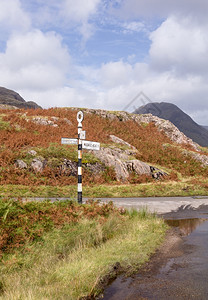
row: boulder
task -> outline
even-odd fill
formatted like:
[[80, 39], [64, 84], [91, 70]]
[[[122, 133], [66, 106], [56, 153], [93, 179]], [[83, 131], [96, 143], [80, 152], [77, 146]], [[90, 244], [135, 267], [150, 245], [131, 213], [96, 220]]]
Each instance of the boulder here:
[[120, 179], [124, 180], [126, 179], [130, 176], [129, 175], [126, 165], [124, 161], [127, 159], [129, 159], [129, 155], [124, 151], [118, 148], [113, 148], [113, 149], [106, 147], [101, 147], [100, 151], [92, 151], [95, 156], [104, 164], [107, 166], [113, 167], [115, 171], [116, 175], [116, 177], [119, 181]]
[[67, 159], [64, 159], [64, 160], [63, 164], [59, 167], [61, 175], [62, 174], [72, 176], [77, 176], [77, 163]]
[[133, 160], [127, 161], [125, 163], [129, 172], [135, 172], [137, 174], [144, 175], [142, 174], [151, 175], [151, 170], [149, 165], [139, 160], [135, 160], [137, 159]]
[[15, 162], [15, 166], [20, 169], [27, 169], [27, 164], [22, 160], [16, 160]]
[[97, 157], [101, 162], [107, 166], [113, 167], [115, 171], [117, 180], [120, 181], [126, 181], [130, 175], [130, 173], [135, 173], [139, 175], [147, 175], [152, 176], [152, 177], [157, 179], [166, 174], [162, 171], [141, 161], [134, 158], [135, 153], [136, 154], [135, 150], [129, 149], [122, 150], [122, 149], [114, 147], [114, 148], [105, 147], [101, 147], [100, 151], [92, 151], [93, 155]]
[[31, 167], [33, 171], [37, 173], [38, 172], [42, 172], [45, 165], [45, 161], [44, 161], [40, 158], [34, 158], [31, 164]]
[[34, 150], [29, 150], [28, 153], [29, 154], [32, 156], [36, 156], [37, 154], [38, 153]]

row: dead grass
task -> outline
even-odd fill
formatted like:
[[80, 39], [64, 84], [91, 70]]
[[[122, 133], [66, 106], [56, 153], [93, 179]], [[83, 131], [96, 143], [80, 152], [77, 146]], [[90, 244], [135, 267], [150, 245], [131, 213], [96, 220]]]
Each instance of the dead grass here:
[[[61, 165], [62, 159], [67, 158], [76, 161], [77, 157], [76, 148], [61, 145], [61, 137], [77, 137], [77, 131], [76, 110], [67, 108], [55, 108], [44, 110], [22, 110], [18, 109], [14, 111], [8, 110], [0, 111], [2, 127], [0, 131], [1, 146], [0, 149], [0, 164], [1, 166], [0, 185], [10, 184], [27, 185], [53, 185], [67, 185], [76, 184], [76, 177], [61, 174], [56, 164], [50, 164], [50, 160], [54, 158], [58, 159]], [[136, 158], [168, 170], [171, 174], [170, 179], [180, 180], [180, 177], [195, 176], [202, 176], [207, 177], [208, 173], [208, 168], [201, 167], [200, 163], [195, 160], [189, 155], [184, 156], [182, 149], [186, 146], [177, 147], [161, 132], [151, 123], [144, 126], [140, 126], [134, 121], [122, 121], [103, 118], [95, 114], [85, 114], [85, 118], [83, 122], [83, 127], [87, 133], [87, 139], [97, 141], [103, 144], [114, 145], [109, 137], [110, 133], [115, 135], [136, 147], [138, 151]], [[27, 152], [32, 149], [36, 149], [38, 154], [49, 160], [48, 166], [43, 173], [35, 173], [31, 170], [15, 170], [14, 165], [15, 159], [22, 159], [28, 161], [33, 158], [28, 158]], [[88, 170], [83, 173], [85, 185], [90, 184], [103, 184], [107, 181], [112, 183], [116, 181], [112, 170], [106, 169], [105, 173], [94, 176]], [[33, 117], [39, 115], [55, 122], [58, 126], [56, 127], [37, 124], [32, 121]], [[134, 176], [130, 178], [130, 183], [137, 183], [146, 182]], [[86, 161], [96, 162], [96, 158], [87, 156]]]
[[104, 222], [99, 222], [99, 218], [92, 218], [88, 219], [84, 218], [74, 225], [65, 224], [62, 228], [56, 228], [42, 236], [42, 241], [34, 244], [27, 244], [24, 252], [18, 251], [8, 257], [4, 260], [4, 264], [0, 264], [1, 274], [1, 299], [78, 299], [81, 297], [92, 295], [98, 295], [101, 291], [100, 283], [103, 277], [107, 276], [115, 276], [114, 266], [120, 264], [120, 269], [126, 270], [134, 272], [144, 263], [155, 250], [163, 240], [166, 229], [167, 229], [162, 220], [157, 219], [144, 211], [140, 213], [133, 211], [120, 217], [110, 213]]

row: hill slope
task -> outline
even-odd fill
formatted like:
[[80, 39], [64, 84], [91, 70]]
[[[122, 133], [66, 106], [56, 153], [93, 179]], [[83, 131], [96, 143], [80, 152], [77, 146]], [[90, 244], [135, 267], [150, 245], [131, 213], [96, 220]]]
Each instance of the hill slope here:
[[[172, 123], [150, 115], [143, 115], [129, 114], [125, 112], [109, 112], [102, 110], [96, 110], [84, 109], [83, 129], [86, 130], [87, 140], [100, 142], [102, 146], [100, 152], [83, 150], [83, 181], [87, 184], [101, 184], [109, 182], [120, 182], [139, 183], [153, 180], [161, 175], [166, 179], [171, 178], [171, 174], [179, 172], [184, 176], [192, 176], [201, 175], [207, 177], [208, 173], [208, 154], [201, 149], [177, 129]], [[0, 110], [0, 138], [2, 142], [0, 149], [0, 162], [1, 168], [0, 185], [11, 184], [18, 184], [40, 186], [38, 185], [65, 186], [77, 183], [77, 145], [61, 145], [61, 137], [77, 138], [77, 120], [76, 116], [78, 109], [66, 108], [53, 108], [55, 109], [19, 110]]]
[[179, 108], [175, 105], [170, 103], [163, 102], [159, 103], [154, 102], [156, 103], [149, 103], [137, 109], [134, 113], [139, 114], [145, 114], [150, 113], [155, 116], [171, 121], [175, 126], [187, 136], [200, 145], [203, 146], [207, 147], [208, 145], [208, 132], [204, 127], [199, 125], [195, 122], [194, 122], [190, 116], [185, 113]]
[[29, 109], [34, 109], [41, 108], [40, 106], [35, 103], [36, 102], [30, 101], [26, 102], [19, 94], [12, 90], [2, 87], [0, 87], [0, 104], [5, 105], [13, 106], [13, 107]]

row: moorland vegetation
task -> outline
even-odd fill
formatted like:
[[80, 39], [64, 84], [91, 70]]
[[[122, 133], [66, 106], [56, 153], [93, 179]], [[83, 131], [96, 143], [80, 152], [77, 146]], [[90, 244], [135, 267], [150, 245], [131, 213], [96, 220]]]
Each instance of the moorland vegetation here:
[[[1, 195], [8, 196], [48, 196], [58, 196], [75, 195], [77, 179], [76, 172], [73, 173], [70, 166], [67, 170], [63, 165], [66, 160], [76, 164], [77, 160], [77, 145], [61, 145], [61, 137], [77, 138], [77, 123], [76, 116], [78, 109], [62, 108], [53, 108], [51, 109], [23, 110], [0, 110], [0, 137], [1, 141], [0, 154], [0, 175]], [[139, 124], [132, 119], [126, 121], [121, 119], [118, 113], [118, 118], [105, 118], [95, 113], [85, 113], [82, 129], [86, 130], [87, 140], [100, 142], [102, 147], [116, 147], [109, 135], [117, 136], [137, 149], [134, 159], [150, 164], [166, 172], [167, 176], [162, 176], [159, 181], [149, 176], [143, 175], [132, 172], [126, 181], [117, 180], [114, 168], [104, 165], [93, 153], [86, 150], [83, 151], [83, 181], [85, 188], [86, 196], [102, 196], [102, 189], [105, 196], [108, 189], [107, 185], [119, 195], [119, 186], [124, 196], [126, 196], [122, 190], [125, 184], [128, 191], [132, 190], [133, 195], [138, 192], [137, 196], [154, 196], [161, 195], [161, 191], [170, 196], [170, 187], [174, 185], [173, 195], [206, 194], [208, 185], [207, 181], [208, 169], [207, 164], [202, 165], [201, 161], [194, 158], [193, 154], [202, 155], [206, 158], [208, 154], [207, 148], [200, 147], [200, 151], [193, 148], [190, 144], [177, 144], [169, 139], [164, 132], [159, 130], [153, 123]], [[35, 157], [31, 150], [35, 151], [37, 157], [42, 163], [43, 167], [40, 172], [30, 166]], [[14, 163], [19, 160], [23, 161], [27, 167], [20, 168]], [[101, 166], [98, 172], [94, 172], [93, 166], [97, 164]], [[120, 145], [121, 150], [125, 145]]]

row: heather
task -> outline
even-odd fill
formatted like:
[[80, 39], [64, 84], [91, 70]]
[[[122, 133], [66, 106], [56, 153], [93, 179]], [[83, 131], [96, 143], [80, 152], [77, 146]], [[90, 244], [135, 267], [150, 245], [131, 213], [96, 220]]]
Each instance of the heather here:
[[[1, 170], [0, 181], [0, 185], [14, 185], [37, 186], [41, 185], [52, 186], [60, 186], [75, 185], [77, 181], [76, 175], [61, 171], [61, 165], [64, 159], [66, 159], [76, 162], [77, 158], [76, 146], [61, 145], [61, 137], [67, 137], [76, 138], [77, 134], [77, 123], [76, 118], [77, 110], [68, 108], [51, 108], [53, 109], [20, 110], [0, 110], [0, 136], [1, 140], [0, 159]], [[167, 176], [161, 179], [166, 181], [171, 180], [179, 181], [183, 178], [195, 177], [198, 176], [207, 177], [208, 171], [207, 167], [202, 167], [200, 162], [189, 155], [189, 151], [196, 151], [185, 145], [180, 145], [175, 144], [161, 131], [152, 123], [140, 125], [132, 120], [124, 121], [116, 119], [103, 118], [96, 114], [85, 113], [85, 117], [83, 123], [83, 127], [86, 131], [87, 136], [87, 140], [100, 142], [102, 147], [110, 147], [114, 145], [109, 136], [113, 134], [135, 147], [138, 151], [135, 158], [161, 168], [167, 172]], [[117, 182], [114, 170], [104, 165], [101, 171], [98, 173], [93, 172], [93, 168], [88, 168], [87, 164], [95, 165], [99, 160], [91, 153], [85, 150], [83, 153], [83, 181], [86, 186], [105, 184], [122, 184], [122, 182]], [[31, 150], [35, 150], [38, 156], [44, 160], [45, 166], [42, 172], [36, 172], [29, 167], [26, 169], [20, 169], [15, 166], [15, 161], [19, 159], [23, 160], [29, 166], [34, 157], [28, 153]], [[145, 175], [131, 174], [128, 181], [132, 184], [151, 182], [156, 182]], [[206, 148], [201, 148], [201, 154], [207, 155]], [[41, 119], [46, 120], [48, 124], [41, 123]]]

